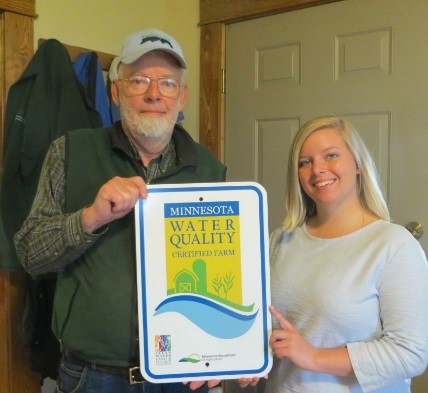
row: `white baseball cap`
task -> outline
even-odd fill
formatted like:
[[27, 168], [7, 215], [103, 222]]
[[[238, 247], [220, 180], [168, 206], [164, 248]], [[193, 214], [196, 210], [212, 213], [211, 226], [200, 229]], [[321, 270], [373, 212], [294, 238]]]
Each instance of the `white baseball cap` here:
[[111, 80], [117, 79], [118, 71], [118, 67], [120, 63], [131, 64], [147, 53], [156, 50], [161, 50], [166, 52], [175, 57], [183, 70], [187, 67], [181, 47], [173, 37], [162, 31], [155, 29], [147, 29], [131, 34], [126, 38], [120, 55], [115, 58], [110, 67], [109, 76]]

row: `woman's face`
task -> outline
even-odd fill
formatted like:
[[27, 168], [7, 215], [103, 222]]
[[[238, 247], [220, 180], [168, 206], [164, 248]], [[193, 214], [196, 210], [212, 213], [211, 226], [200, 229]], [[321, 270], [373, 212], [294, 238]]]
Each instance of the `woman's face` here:
[[300, 184], [307, 195], [314, 201], [317, 206], [317, 210], [325, 206], [333, 207], [338, 206], [344, 203], [354, 202], [358, 203], [357, 182], [357, 175], [359, 172], [354, 158], [347, 145], [343, 139], [339, 131], [334, 128], [326, 128], [314, 132], [308, 136], [303, 145], [300, 152], [298, 164], [298, 172]]

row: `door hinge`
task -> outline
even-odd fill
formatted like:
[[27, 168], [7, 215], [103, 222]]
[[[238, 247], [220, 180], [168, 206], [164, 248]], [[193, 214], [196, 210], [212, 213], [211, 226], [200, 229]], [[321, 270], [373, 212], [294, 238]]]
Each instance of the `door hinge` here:
[[226, 86], [225, 87], [226, 82], [225, 69], [222, 69], [221, 72], [221, 93], [224, 94], [225, 94], [225, 90]]

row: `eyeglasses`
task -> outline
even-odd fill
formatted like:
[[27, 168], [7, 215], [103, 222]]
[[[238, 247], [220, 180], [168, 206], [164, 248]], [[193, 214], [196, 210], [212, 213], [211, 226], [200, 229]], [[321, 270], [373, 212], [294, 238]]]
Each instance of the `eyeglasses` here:
[[133, 95], [141, 95], [147, 92], [152, 82], [156, 80], [159, 91], [164, 97], [171, 98], [176, 98], [178, 95], [182, 84], [175, 79], [171, 78], [163, 78], [165, 77], [154, 78], [147, 76], [138, 75], [134, 75], [127, 78], [117, 79], [127, 82], [127, 90], [128, 94]]

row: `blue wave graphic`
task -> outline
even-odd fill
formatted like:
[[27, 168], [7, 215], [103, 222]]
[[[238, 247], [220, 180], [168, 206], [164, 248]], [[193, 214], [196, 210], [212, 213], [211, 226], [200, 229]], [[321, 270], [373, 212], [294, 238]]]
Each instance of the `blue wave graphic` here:
[[157, 306], [154, 315], [158, 315], [167, 312], [177, 312], [185, 317], [207, 333], [215, 337], [223, 339], [229, 339], [238, 337], [246, 333], [252, 327], [258, 312], [258, 310], [250, 314], [242, 312], [234, 311], [210, 300], [202, 297], [186, 294], [188, 295], [179, 295], [168, 297]]

